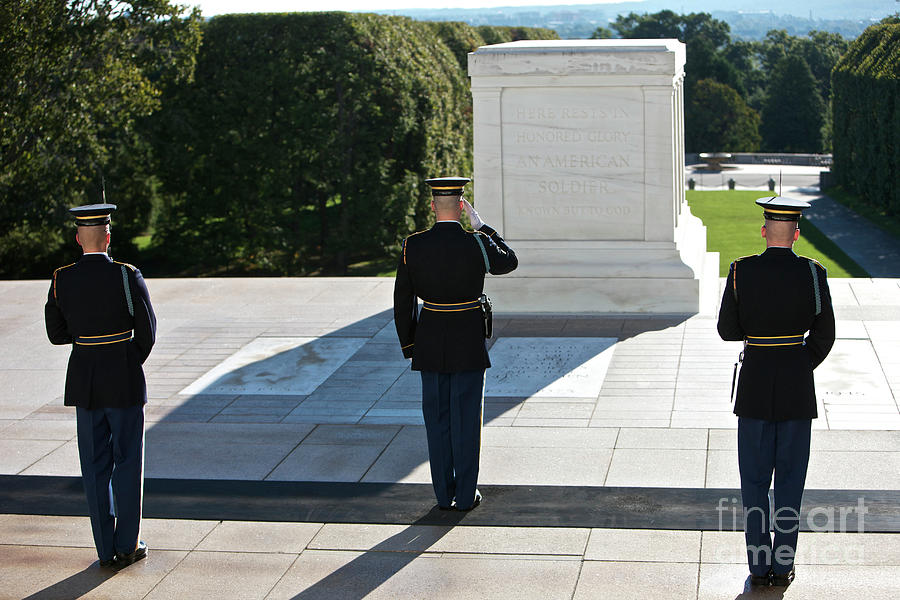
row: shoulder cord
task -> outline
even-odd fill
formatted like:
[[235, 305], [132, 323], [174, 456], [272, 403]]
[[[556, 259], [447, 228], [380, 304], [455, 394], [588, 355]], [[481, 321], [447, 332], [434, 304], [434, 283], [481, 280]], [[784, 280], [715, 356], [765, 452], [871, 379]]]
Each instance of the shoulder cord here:
[[[741, 351], [736, 362], [734, 364], [733, 374], [730, 397], [731, 401], [734, 402], [738, 372], [742, 365], [745, 352]], [[732, 264], [732, 291], [735, 303], [737, 303], [738, 299], [736, 280], [736, 274], [738, 261], [734, 261]], [[746, 349], [746, 339], [744, 342], [744, 349]]]
[[737, 261], [732, 262], [732, 291], [735, 302], [737, 304], [738, 296], [736, 282]]
[[484, 247], [483, 243], [480, 238], [480, 234], [475, 233], [475, 239], [478, 244], [482, 254], [485, 266], [486, 272], [490, 272], [490, 264], [488, 256]]
[[813, 260], [808, 260], [812, 275], [815, 299], [815, 308], [816, 306], [815, 315], [817, 316], [821, 314], [822, 308], [821, 295], [816, 266]]
[[127, 270], [126, 266], [121, 265], [121, 269], [123, 278], [123, 285], [127, 302], [128, 309], [130, 316], [134, 317], [134, 311], [130, 287], [128, 279]]

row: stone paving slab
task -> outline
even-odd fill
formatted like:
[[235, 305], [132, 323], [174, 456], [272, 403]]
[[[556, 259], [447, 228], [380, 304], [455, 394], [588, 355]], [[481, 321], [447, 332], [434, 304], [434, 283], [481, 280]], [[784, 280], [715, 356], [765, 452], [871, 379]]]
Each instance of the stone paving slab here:
[[[419, 379], [399, 353], [390, 316], [391, 283], [381, 280], [245, 280], [152, 280], [148, 283], [160, 316], [160, 341], [146, 366], [151, 401], [147, 409], [147, 476], [193, 479], [304, 480], [428, 483], [429, 475], [419, 403]], [[599, 383], [587, 396], [580, 387], [557, 386], [564, 394], [532, 391], [486, 397], [481, 480], [485, 484], [736, 488], [738, 483], [730, 386], [731, 368], [740, 345], [717, 339], [714, 315], [639, 317], [625, 315], [545, 317], [498, 316], [494, 343], [525, 338], [534, 346], [545, 337], [592, 340], [618, 339], [605, 353]], [[900, 289], [893, 280], [831, 280], [840, 335], [833, 354], [817, 372], [820, 413], [813, 436], [810, 488], [898, 490], [900, 466]], [[291, 598], [307, 585], [307, 597], [334, 597], [330, 574], [358, 570], [359, 547], [331, 542], [319, 557], [296, 550], [316, 526], [302, 523], [253, 534], [253, 525], [234, 524], [216, 531], [215, 524], [146, 520], [145, 531], [156, 547], [154, 569], [100, 583], [84, 596], [105, 597], [120, 584], [148, 597], [170, 597], [187, 590], [202, 597], [208, 590], [197, 578], [214, 577], [241, 594]], [[527, 583], [536, 565], [556, 565], [542, 576], [572, 597], [629, 597], [631, 577], [650, 578], [643, 595], [656, 579], [685, 580], [660, 591], [659, 596], [693, 588], [701, 594], [739, 594], [745, 574], [740, 564], [680, 562], [660, 555], [657, 563], [631, 563], [627, 552], [665, 551], [664, 539], [643, 542], [640, 533], [621, 542], [591, 542], [598, 557], [618, 546], [622, 553], [598, 560], [582, 557], [570, 573], [571, 553], [536, 545], [532, 554], [518, 556], [514, 540], [529, 532], [513, 529], [494, 533], [478, 532], [415, 558], [386, 551], [373, 564], [385, 568], [401, 565], [403, 575], [381, 582], [374, 593], [389, 596], [453, 576], [443, 557], [451, 554], [493, 582], [484, 596], [510, 597], [505, 569], [510, 563]], [[9, 316], [0, 323], [0, 474], [78, 475], [73, 411], [61, 402], [67, 348], [51, 347], [44, 339], [39, 307], [47, 290], [45, 282], [0, 282], [0, 303]], [[227, 390], [233, 393], [183, 393], [185, 389], [259, 340], [320, 337], [357, 341], [313, 389]], [[54, 550], [61, 534], [90, 560], [86, 523], [73, 528], [57, 521], [20, 543], [23, 560], [34, 560], [30, 543], [45, 547], [65, 565], [71, 554]], [[37, 568], [33, 580], [57, 590], [90, 585], [96, 578], [82, 566], [61, 567], [51, 576]], [[473, 539], [495, 539], [504, 551], [482, 563]], [[232, 579], [232, 563], [253, 566], [255, 575]], [[878, 570], [869, 597], [891, 589]], [[278, 305], [257, 307], [251, 299], [262, 294], [282, 299]], [[827, 597], [820, 588], [797, 587], [797, 597]], [[8, 521], [0, 521], [0, 543], [7, 543]], [[305, 570], [323, 564], [317, 580]], [[616, 534], [595, 529], [597, 541]], [[341, 560], [321, 562], [351, 549]], [[237, 327], [230, 315], [247, 317]]]
[[894, 599], [900, 592], [896, 571], [900, 566], [900, 536], [895, 534], [801, 533], [795, 583], [786, 590], [749, 590], [740, 532], [480, 527], [474, 526], [436, 527], [307, 523], [279, 524], [229, 521], [146, 521], [144, 533], [150, 544], [150, 557], [116, 574], [99, 568], [89, 540], [87, 518], [0, 515], [0, 525], [7, 534], [0, 544], [0, 598], [246, 598], [461, 598], [476, 595], [480, 598], [637, 598], [656, 597], [683, 600], [715, 598]]

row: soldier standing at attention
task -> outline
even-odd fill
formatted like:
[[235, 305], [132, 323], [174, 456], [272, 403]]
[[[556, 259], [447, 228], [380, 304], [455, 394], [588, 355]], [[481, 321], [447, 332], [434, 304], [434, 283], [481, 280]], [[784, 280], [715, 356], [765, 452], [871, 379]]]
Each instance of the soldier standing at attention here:
[[[432, 189], [432, 207], [437, 221], [431, 229], [411, 235], [404, 240], [395, 280], [394, 297], [394, 319], [404, 358], [412, 358], [411, 369], [421, 372], [423, 413], [426, 430], [432, 481], [439, 509], [469, 510], [480, 504], [481, 496], [477, 489], [483, 408], [484, 374], [490, 364], [485, 339], [489, 331], [481, 301], [485, 274], [489, 272], [497, 275], [511, 272], [519, 265], [516, 256], [495, 230], [483, 223], [470, 203], [462, 198], [463, 189], [470, 179], [445, 177], [425, 180]], [[459, 221], [465, 209], [476, 232], [465, 231]], [[417, 297], [423, 300], [423, 311], [419, 316]]]
[[[799, 236], [799, 218], [809, 203], [780, 197], [757, 199], [764, 212], [765, 223], [760, 231], [768, 247], [762, 254], [738, 259], [730, 267], [718, 319], [718, 332], [723, 340], [744, 341], [743, 359], [734, 411], [738, 418], [738, 449], [745, 531], [751, 585], [788, 586], [794, 579], [794, 562], [799, 526], [801, 504], [810, 450], [811, 420], [817, 416], [813, 371], [829, 354], [835, 339], [835, 322], [825, 268], [816, 261], [795, 255], [791, 247]], [[774, 545], [769, 530], [770, 516], [768, 492], [774, 471]]]
[[111, 260], [107, 253], [110, 240], [110, 214], [117, 206], [110, 204], [95, 204], [70, 209], [77, 224], [76, 240], [83, 250], [81, 260], [54, 271], [45, 309], [45, 321], [49, 340], [54, 344], [72, 344], [65, 385], [64, 405], [75, 407], [79, 456], [94, 540], [101, 567], [120, 569], [146, 557], [147, 545], [139, 539], [142, 507], [144, 415], [146, 388], [142, 366], [155, 342], [156, 319], [141, 272], [133, 266]]

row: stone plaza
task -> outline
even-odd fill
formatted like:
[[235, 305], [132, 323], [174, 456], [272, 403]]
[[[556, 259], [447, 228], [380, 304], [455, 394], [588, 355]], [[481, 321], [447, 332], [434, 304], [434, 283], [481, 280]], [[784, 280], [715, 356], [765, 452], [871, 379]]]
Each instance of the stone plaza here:
[[[714, 311], [690, 315], [502, 315], [497, 319], [486, 393], [480, 485], [486, 500], [477, 510], [448, 517], [433, 510], [417, 377], [400, 354], [390, 313], [392, 279], [149, 279], [160, 323], [159, 340], [146, 366], [150, 395], [147, 409], [144, 537], [151, 549], [149, 558], [113, 576], [98, 568], [80, 485], [73, 410], [61, 405], [67, 348], [48, 344], [41, 319], [47, 281], [0, 282], [0, 474], [0, 598], [481, 598], [748, 598], [740, 519], [735, 427], [729, 399], [732, 366], [740, 345], [718, 340]], [[831, 279], [838, 323], [835, 350], [816, 372], [819, 400], [805, 509], [826, 519], [806, 520], [799, 548], [797, 581], [783, 594], [788, 598], [896, 598], [900, 593], [900, 410], [900, 279]], [[828, 523], [828, 509], [850, 515], [845, 523]], [[861, 501], [868, 511], [863, 522], [852, 511]], [[773, 588], [757, 595], [781, 597]]]

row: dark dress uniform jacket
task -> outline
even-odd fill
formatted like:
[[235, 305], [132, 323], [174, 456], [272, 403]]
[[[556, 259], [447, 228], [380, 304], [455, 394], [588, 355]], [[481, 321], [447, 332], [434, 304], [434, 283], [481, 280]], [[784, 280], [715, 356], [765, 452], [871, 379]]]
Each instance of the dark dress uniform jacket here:
[[[766, 249], [763, 254], [739, 259], [732, 263], [727, 279], [718, 320], [718, 332], [723, 340], [744, 340], [746, 336], [769, 337], [807, 334], [803, 344], [767, 347], [746, 345], [738, 386], [734, 412], [738, 416], [773, 421], [817, 418], [813, 370], [828, 356], [835, 339], [835, 325], [832, 304], [824, 267], [808, 258], [797, 256], [790, 248], [773, 248]], [[813, 272], [818, 281], [819, 299], [818, 315]]]
[[403, 244], [395, 282], [394, 297], [394, 318], [404, 357], [412, 359], [412, 370], [450, 373], [489, 368], [490, 364], [485, 342], [482, 311], [478, 309], [447, 312], [424, 310], [418, 315], [417, 297], [427, 302], [450, 305], [477, 300], [482, 293], [486, 269], [484, 255], [475, 238], [479, 236], [490, 264], [489, 272], [497, 275], [512, 272], [518, 265], [517, 257], [496, 231], [484, 224], [477, 232], [466, 231], [458, 222], [438, 222], [430, 229], [407, 237]]
[[[73, 344], [66, 379], [64, 404], [88, 409], [129, 407], [146, 402], [146, 387], [142, 365], [147, 358], [155, 341], [156, 320], [141, 272], [133, 266], [114, 261], [104, 254], [87, 254], [76, 263], [55, 270], [45, 309], [45, 321], [49, 339], [54, 344]], [[134, 329], [134, 338], [130, 341], [96, 345], [82, 345], [74, 343], [76, 336], [99, 336], [119, 333]], [[129, 314], [122, 269], [124, 264], [130, 290], [134, 316]]]

